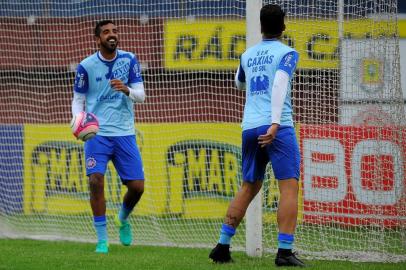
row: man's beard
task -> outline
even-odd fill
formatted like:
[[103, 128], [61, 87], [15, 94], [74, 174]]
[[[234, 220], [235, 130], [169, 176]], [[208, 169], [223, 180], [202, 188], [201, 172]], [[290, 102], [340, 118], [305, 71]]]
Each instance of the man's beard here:
[[102, 47], [107, 51], [110, 53], [116, 52], [114, 51], [116, 50], [118, 43], [118, 42], [117, 40], [115, 44], [111, 44], [110, 42], [106, 41], [101, 43], [101, 47]]

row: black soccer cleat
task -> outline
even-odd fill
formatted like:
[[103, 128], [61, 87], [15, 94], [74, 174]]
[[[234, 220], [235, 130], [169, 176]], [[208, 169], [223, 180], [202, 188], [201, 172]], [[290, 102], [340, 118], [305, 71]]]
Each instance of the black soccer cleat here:
[[213, 248], [209, 255], [209, 258], [213, 260], [213, 262], [218, 263], [228, 263], [233, 262], [233, 261], [230, 254], [230, 245], [225, 245], [218, 243], [215, 248]]
[[305, 267], [305, 266], [304, 262], [297, 258], [295, 253], [290, 252], [290, 254], [284, 254], [278, 253], [275, 259], [275, 265], [278, 266], [286, 266], [301, 267]]

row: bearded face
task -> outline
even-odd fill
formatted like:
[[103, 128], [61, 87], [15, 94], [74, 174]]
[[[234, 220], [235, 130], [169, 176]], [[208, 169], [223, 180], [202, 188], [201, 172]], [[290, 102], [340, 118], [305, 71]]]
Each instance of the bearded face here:
[[106, 40], [101, 40], [100, 45], [102, 47], [109, 52], [112, 53], [116, 50], [118, 44], [118, 40], [117, 37], [111, 36], [110, 36], [105, 39]]
[[107, 25], [102, 26], [101, 32], [99, 37], [97, 38], [97, 42], [100, 49], [100, 50], [105, 51], [109, 53], [111, 53], [115, 52], [119, 42], [118, 35], [118, 31], [115, 25], [111, 24], [107, 24]]

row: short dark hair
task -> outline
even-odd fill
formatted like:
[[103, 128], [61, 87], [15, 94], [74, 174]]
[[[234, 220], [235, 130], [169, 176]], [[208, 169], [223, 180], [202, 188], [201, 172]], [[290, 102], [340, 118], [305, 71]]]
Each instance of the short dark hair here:
[[94, 31], [94, 35], [97, 37], [99, 37], [101, 32], [101, 27], [108, 24], [112, 24], [116, 25], [115, 24], [112, 20], [103, 20], [98, 22], [97, 21]]
[[265, 34], [276, 36], [280, 36], [284, 30], [285, 26], [284, 21], [285, 13], [281, 8], [279, 5], [271, 4], [269, 4], [262, 7], [260, 12], [261, 32]]

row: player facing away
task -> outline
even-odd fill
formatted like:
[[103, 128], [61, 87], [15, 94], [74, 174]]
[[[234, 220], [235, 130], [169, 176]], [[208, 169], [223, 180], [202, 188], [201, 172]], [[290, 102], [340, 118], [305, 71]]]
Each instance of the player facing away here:
[[279, 207], [277, 212], [278, 234], [278, 250], [275, 260], [276, 266], [304, 266], [303, 262], [296, 257], [292, 250], [298, 210], [298, 183], [300, 171], [300, 155], [293, 123], [291, 99], [291, 85], [290, 81], [295, 70], [298, 59], [298, 53], [278, 40], [285, 29], [284, 18], [285, 14], [279, 6], [270, 4], [262, 7], [260, 14], [262, 41], [247, 50], [242, 54], [235, 78], [236, 87], [241, 90], [246, 89], [246, 100], [242, 123], [242, 167], [243, 181], [242, 186], [229, 206], [221, 229], [218, 243], [209, 256], [214, 262], [225, 263], [232, 261], [229, 250], [231, 239], [245, 214], [250, 203], [262, 187], [267, 162], [271, 162], [274, 174], [278, 182], [280, 193]]
[[94, 30], [95, 40], [99, 50], [86, 58], [78, 65], [74, 85], [74, 92], [72, 104], [72, 111], [73, 115], [85, 110], [96, 115], [99, 121], [100, 129], [95, 137], [85, 142], [84, 148], [85, 154], [86, 173], [89, 178], [90, 200], [98, 242], [95, 251], [99, 253], [108, 253], [108, 242], [106, 208], [106, 203], [104, 193], [104, 177], [108, 161], [112, 161], [123, 183], [128, 188], [121, 207], [115, 221], [119, 227], [120, 242], [124, 245], [130, 245], [132, 241], [132, 233], [128, 217], [143, 194], [144, 188], [144, 175], [142, 162], [139, 150], [136, 144], [134, 124], [134, 102], [142, 103], [145, 99], [145, 92], [139, 63], [135, 54], [117, 49], [119, 39], [117, 26], [110, 20], [104, 20], [97, 23]]

